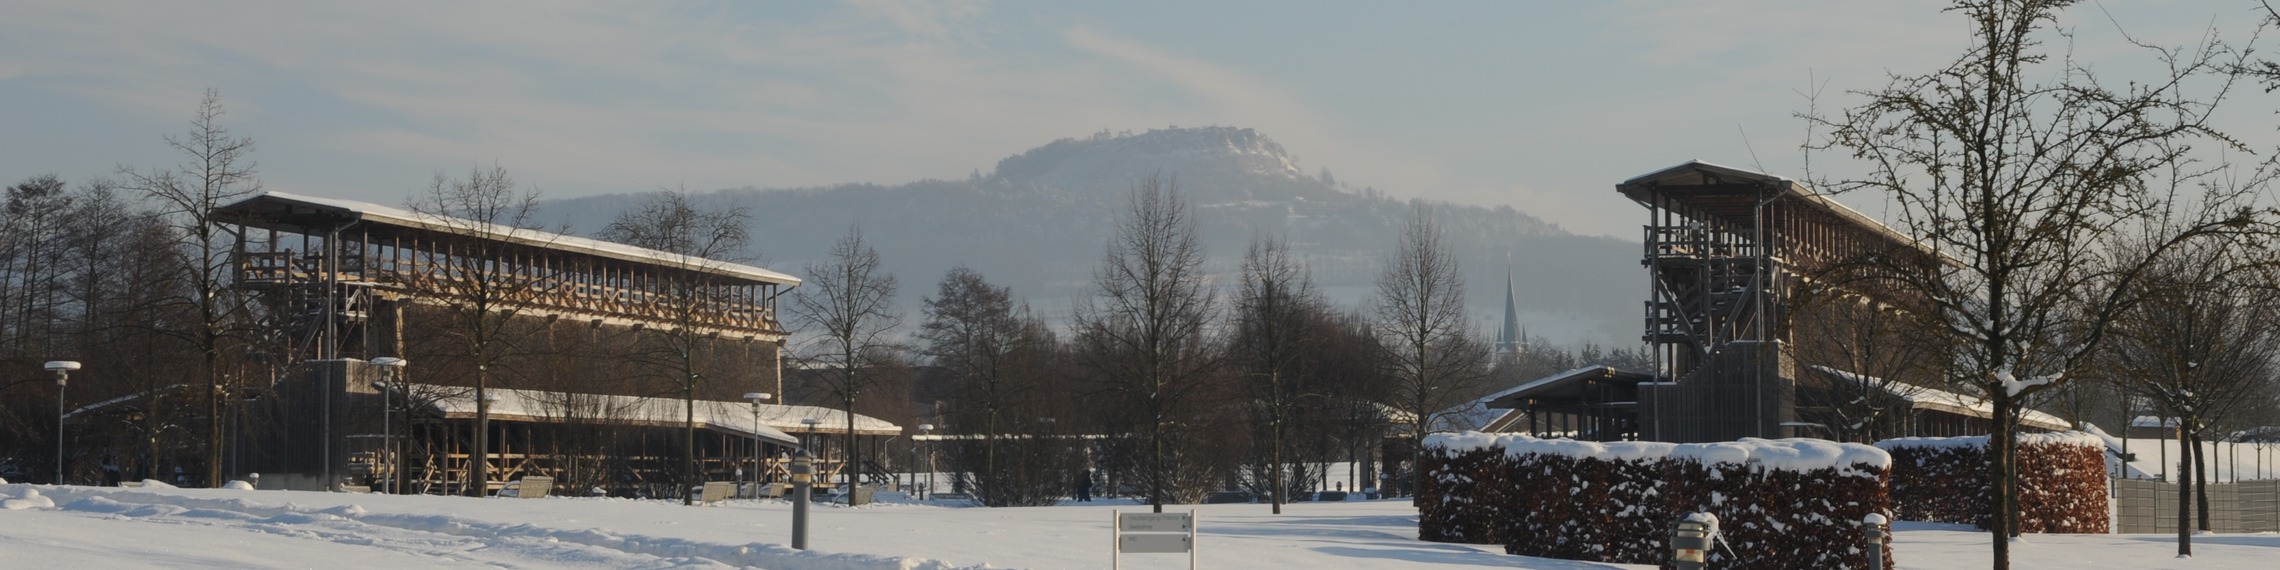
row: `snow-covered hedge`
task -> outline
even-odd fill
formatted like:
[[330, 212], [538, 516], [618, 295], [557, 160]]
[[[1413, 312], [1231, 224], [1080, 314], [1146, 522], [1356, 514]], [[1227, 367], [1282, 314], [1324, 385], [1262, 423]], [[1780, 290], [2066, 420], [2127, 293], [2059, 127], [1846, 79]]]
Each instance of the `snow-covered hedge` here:
[[[2020, 531], [2031, 533], [2106, 533], [2109, 527], [2103, 442], [2096, 436], [2079, 432], [2018, 435]], [[1986, 436], [1941, 438], [1904, 438], [1881, 441], [1875, 445], [1893, 455], [1891, 494], [1896, 515], [1903, 520], [1972, 524], [1985, 529], [1992, 515], [1992, 487], [1988, 479], [1988, 440]]]
[[1714, 567], [1857, 568], [1867, 563], [1858, 520], [1885, 509], [1885, 477], [1891, 456], [1871, 446], [1799, 439], [1697, 444], [1634, 442], [1599, 443], [1468, 432], [1428, 437], [1427, 484], [1420, 494], [1420, 537], [1425, 540], [1505, 544], [1507, 552], [1534, 556], [1648, 565], [1666, 561], [1671, 523], [1691, 512], [1711, 512], [1724, 521], [1722, 531], [1732, 550], [1712, 552]]

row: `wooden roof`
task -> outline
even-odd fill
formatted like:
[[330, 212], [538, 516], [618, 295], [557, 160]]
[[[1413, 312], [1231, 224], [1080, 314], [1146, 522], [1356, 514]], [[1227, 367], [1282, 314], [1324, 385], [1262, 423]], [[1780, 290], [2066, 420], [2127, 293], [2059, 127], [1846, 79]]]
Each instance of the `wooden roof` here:
[[1861, 241], [1936, 254], [1916, 240], [1790, 179], [1697, 161], [1692, 161], [1629, 179], [1617, 185], [1617, 191], [1638, 203], [1652, 207], [1658, 197], [1719, 220], [1742, 227], [1751, 227], [1761, 201], [1786, 207], [1765, 210], [1771, 216], [1796, 217], [1765, 220], [1769, 227], [1781, 227], [1796, 222], [1821, 226], [1850, 235]]
[[639, 247], [532, 229], [509, 227], [344, 199], [310, 197], [274, 191], [267, 191], [212, 210], [212, 219], [224, 223], [318, 236], [333, 230], [356, 228], [360, 233], [376, 237], [417, 234], [489, 240], [541, 250], [589, 256], [609, 261], [698, 272], [761, 284], [796, 286], [802, 282], [798, 277], [757, 267], [692, 257]]

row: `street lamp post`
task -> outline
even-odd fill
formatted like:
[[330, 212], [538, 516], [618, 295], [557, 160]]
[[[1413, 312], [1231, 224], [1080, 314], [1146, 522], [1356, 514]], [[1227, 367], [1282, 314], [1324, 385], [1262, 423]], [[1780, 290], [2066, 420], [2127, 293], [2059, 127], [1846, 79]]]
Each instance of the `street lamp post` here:
[[[815, 434], [820, 420], [813, 418], [804, 418], [800, 421], [805, 427], [806, 433], [802, 440], [802, 449], [808, 449]], [[809, 454], [816, 459], [824, 459], [824, 454]]]
[[400, 382], [393, 385], [391, 381], [397, 381], [399, 372], [409, 363], [405, 359], [394, 357], [380, 357], [372, 360], [371, 364], [382, 367], [384, 380], [375, 382], [373, 386], [383, 395], [383, 405], [382, 412], [383, 420], [382, 449], [389, 468], [387, 490], [391, 494], [401, 494], [401, 462], [392, 428], [392, 396], [391, 389], [401, 386]]
[[70, 371], [81, 369], [81, 363], [74, 361], [49, 361], [44, 364], [45, 369], [53, 372], [56, 376], [57, 394], [57, 444], [54, 483], [59, 486], [64, 484], [65, 466], [64, 462], [65, 432], [65, 391]]
[[753, 415], [753, 432], [752, 453], [750, 457], [751, 469], [751, 486], [753, 497], [757, 499], [761, 468], [759, 459], [761, 451], [760, 420], [759, 416], [761, 403], [771, 397], [770, 393], [760, 392], [748, 392], [743, 397], [750, 401]]
[[[927, 473], [927, 482], [921, 498], [925, 499], [931, 496], [932, 488], [935, 483], [934, 477], [935, 465], [932, 441], [929, 437], [926, 442], [928, 454]], [[919, 424], [919, 428], [922, 436], [927, 436], [935, 426], [931, 424]], [[914, 460], [913, 464], [916, 469], [916, 461]]]

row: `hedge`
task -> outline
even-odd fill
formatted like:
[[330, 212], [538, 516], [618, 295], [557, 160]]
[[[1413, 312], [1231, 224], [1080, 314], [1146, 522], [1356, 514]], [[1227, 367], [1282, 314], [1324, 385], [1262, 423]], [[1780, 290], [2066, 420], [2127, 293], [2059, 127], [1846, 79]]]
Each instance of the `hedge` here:
[[[1760, 568], [1865, 568], [1868, 556], [1858, 520], [1886, 509], [1885, 479], [1891, 456], [1871, 446], [1811, 440], [1759, 440], [1706, 444], [1676, 444], [1641, 442], [1596, 443], [1468, 432], [1433, 436], [1427, 439], [1427, 484], [1420, 494], [1420, 539], [1436, 541], [1504, 544], [1509, 554], [1629, 564], [1660, 564], [1668, 558], [1670, 525], [1690, 512], [1711, 512], [1723, 520], [1721, 531], [1730, 548], [1711, 552], [1713, 566]], [[1891, 568], [1889, 548], [1879, 553]]]
[[[2019, 531], [2025, 533], [2105, 533], [2110, 531], [2103, 441], [2095, 436], [2079, 432], [2018, 435]], [[1991, 519], [1993, 496], [1988, 474], [1989, 451], [1986, 436], [1939, 438], [1899, 438], [1876, 443], [1893, 456], [1891, 494], [1896, 514], [1903, 520], [1969, 524], [1986, 529]]]

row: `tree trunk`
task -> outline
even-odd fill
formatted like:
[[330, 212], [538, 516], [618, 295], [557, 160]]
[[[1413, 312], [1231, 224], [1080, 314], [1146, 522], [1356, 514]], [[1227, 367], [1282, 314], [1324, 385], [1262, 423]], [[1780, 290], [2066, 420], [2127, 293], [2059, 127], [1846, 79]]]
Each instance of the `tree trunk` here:
[[1282, 438], [1283, 414], [1280, 408], [1279, 375], [1269, 377], [1276, 400], [1269, 404], [1276, 406], [1271, 428], [1271, 473], [1270, 496], [1272, 513], [1278, 515], [1282, 513], [1286, 484], [1282, 453]]
[[2192, 425], [2190, 439], [2195, 450], [2193, 455], [2195, 484], [2195, 494], [2197, 498], [2197, 506], [2198, 530], [2205, 532], [2213, 532], [2210, 516], [2207, 450], [2204, 446], [2203, 433], [2196, 419]]
[[694, 400], [693, 393], [695, 378], [694, 373], [684, 370], [684, 387], [685, 418], [684, 427], [684, 461], [682, 462], [679, 489], [684, 499], [684, 506], [694, 505], [694, 487], [698, 484], [694, 421]]
[[2193, 478], [2191, 472], [2193, 449], [2186, 444], [2183, 423], [2179, 424], [2177, 437], [2181, 445], [2177, 466], [2179, 489], [2177, 499], [2177, 511], [2176, 523], [2178, 538], [2177, 556], [2183, 558], [2191, 557], [2191, 527], [2193, 500]]
[[1149, 468], [1151, 476], [1149, 499], [1153, 513], [1162, 513], [1165, 500], [1165, 473], [1163, 467], [1162, 422], [1160, 414], [1152, 424], [1150, 430], [1150, 441], [1151, 451]]
[[2016, 506], [2012, 501], [2011, 488], [2014, 484], [2010, 459], [2015, 450], [2013, 427], [2007, 419], [2016, 415], [2015, 403], [2009, 394], [1998, 386], [1993, 398], [1992, 433], [1989, 438], [1991, 452], [1989, 462], [1992, 510], [1988, 524], [1993, 550], [1992, 562], [1994, 570], [2007, 570], [2009, 566], [2009, 545], [2015, 528]]
[[[487, 366], [479, 364], [476, 376], [476, 422], [473, 441], [474, 445], [470, 474], [470, 488], [466, 491], [469, 496], [480, 498], [486, 496], [489, 473], [488, 466], [488, 441], [487, 436], [489, 416], [489, 404], [487, 400]], [[478, 347], [478, 358], [482, 358], [486, 351]]]

